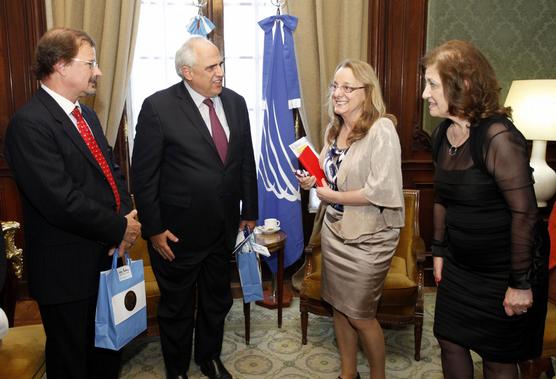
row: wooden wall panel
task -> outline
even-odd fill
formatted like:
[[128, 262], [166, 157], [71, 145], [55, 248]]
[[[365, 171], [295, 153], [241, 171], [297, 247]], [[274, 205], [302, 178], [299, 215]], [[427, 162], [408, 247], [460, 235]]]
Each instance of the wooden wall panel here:
[[398, 131], [402, 147], [402, 166], [404, 187], [421, 190], [420, 209], [420, 220], [421, 234], [429, 245], [432, 233], [432, 202], [433, 198], [431, 146], [430, 136], [422, 130], [422, 122], [423, 102], [421, 98], [422, 77], [423, 73], [420, 67], [420, 60], [425, 52], [425, 44], [427, 20], [427, 0], [371, 0], [369, 8], [369, 61], [376, 69], [382, 88], [388, 111], [398, 118]]
[[[24, 247], [23, 237], [24, 227], [19, 195], [17, 188], [3, 154], [6, 129], [10, 118], [15, 111], [29, 100], [38, 87], [38, 83], [34, 78], [31, 68], [35, 47], [39, 38], [46, 30], [44, 0], [0, 0], [0, 220], [15, 220], [21, 223], [23, 232], [16, 235], [16, 245]], [[18, 289], [19, 296], [25, 296], [26, 292], [25, 280], [22, 280]]]
[[17, 189], [3, 155], [5, 133], [9, 119], [15, 111], [31, 98], [38, 85], [32, 74], [31, 67], [36, 43], [45, 30], [44, 3], [40, 0], [24, 0], [18, 1], [0, 0], [0, 105], [0, 149], [0, 219], [22, 221], [21, 211]]

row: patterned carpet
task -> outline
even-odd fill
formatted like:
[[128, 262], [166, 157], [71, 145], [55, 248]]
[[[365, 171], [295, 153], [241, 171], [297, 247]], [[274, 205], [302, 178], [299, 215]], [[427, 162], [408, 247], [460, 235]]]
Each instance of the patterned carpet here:
[[[277, 312], [254, 305], [251, 308], [251, 344], [247, 347], [244, 342], [244, 323], [241, 300], [236, 299], [227, 320], [223, 347], [222, 360], [235, 379], [270, 379], [279, 378], [302, 379], [336, 379], [339, 373], [339, 358], [335, 341], [331, 318], [310, 315], [308, 342], [305, 346], [301, 345], [301, 336], [299, 316], [299, 299], [295, 297], [292, 305], [284, 310], [282, 329], [277, 328]], [[398, 330], [386, 329], [385, 333], [387, 356], [387, 378], [392, 379], [442, 379], [439, 348], [432, 334], [432, 325], [434, 309], [434, 293], [426, 293], [425, 298], [425, 315], [421, 354], [421, 361], [417, 362], [413, 359], [414, 349], [413, 327]], [[164, 367], [158, 338], [151, 338], [129, 347], [125, 353], [127, 360], [122, 369], [120, 378], [130, 379], [135, 378], [147, 379], [164, 378]], [[363, 378], [369, 378], [369, 369], [364, 357], [360, 352], [358, 368]], [[190, 379], [204, 378], [197, 366], [192, 362], [188, 375]], [[475, 367], [475, 378], [482, 378], [482, 368], [478, 357], [474, 355]]]

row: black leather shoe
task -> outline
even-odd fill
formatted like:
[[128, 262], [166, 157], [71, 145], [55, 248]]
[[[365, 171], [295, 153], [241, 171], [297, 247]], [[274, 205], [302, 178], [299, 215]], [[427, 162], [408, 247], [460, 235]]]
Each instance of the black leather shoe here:
[[[357, 371], [357, 377], [356, 375], [355, 379], [361, 379], [361, 377], [359, 373]], [[344, 379], [340, 376], [338, 376], [338, 379]]]
[[202, 373], [211, 379], [233, 379], [231, 374], [227, 370], [224, 366], [219, 357], [211, 360], [201, 363], [200, 368]]
[[166, 373], [166, 378], [169, 379], [188, 379], [188, 378], [187, 374], [173, 375]]

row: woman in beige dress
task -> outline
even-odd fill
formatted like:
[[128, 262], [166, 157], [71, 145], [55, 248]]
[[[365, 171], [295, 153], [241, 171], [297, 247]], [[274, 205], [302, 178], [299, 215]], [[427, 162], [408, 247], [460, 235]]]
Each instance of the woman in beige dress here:
[[[317, 187], [317, 195], [327, 206], [321, 234], [323, 267], [322, 272], [322, 298], [332, 305], [335, 331], [341, 359], [341, 370], [340, 379], [360, 378], [357, 367], [358, 336], [362, 342], [373, 379], [385, 378], [385, 349], [383, 332], [376, 318], [376, 311], [390, 263], [399, 239], [399, 232], [404, 222], [400, 143], [395, 127], [395, 117], [386, 113], [377, 77], [372, 67], [364, 61], [346, 60], [337, 66], [329, 94], [329, 125], [326, 131], [324, 147], [320, 155], [320, 163], [326, 177], [322, 187]], [[317, 183], [314, 176], [297, 176], [302, 188], [309, 189]]]

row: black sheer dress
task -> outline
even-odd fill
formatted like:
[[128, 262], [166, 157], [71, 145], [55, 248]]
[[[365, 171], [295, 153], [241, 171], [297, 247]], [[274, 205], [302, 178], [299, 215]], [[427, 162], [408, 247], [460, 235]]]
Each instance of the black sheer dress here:
[[441, 281], [438, 286], [434, 327], [435, 336], [473, 350], [488, 361], [506, 363], [515, 362], [540, 355], [546, 310], [546, 289], [533, 287], [534, 305], [526, 314], [508, 317], [504, 311], [503, 302], [507, 288], [531, 288], [527, 274], [533, 259], [533, 231], [538, 214], [525, 138], [508, 119], [499, 117], [482, 120], [471, 127], [469, 139], [455, 151], [447, 140], [446, 131], [452, 121], [446, 119], [434, 132], [435, 194], [434, 217], [434, 239], [446, 243], [441, 250], [444, 261]]

